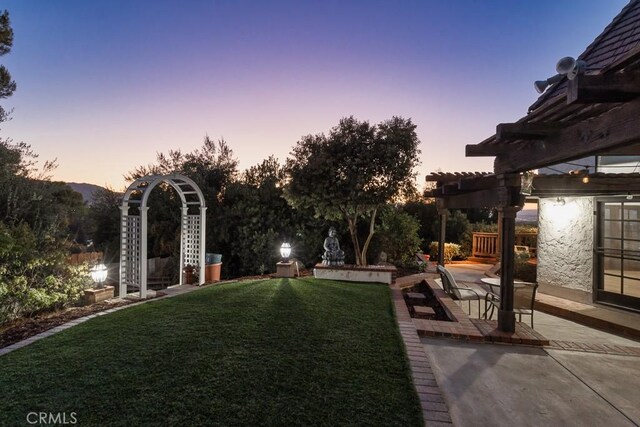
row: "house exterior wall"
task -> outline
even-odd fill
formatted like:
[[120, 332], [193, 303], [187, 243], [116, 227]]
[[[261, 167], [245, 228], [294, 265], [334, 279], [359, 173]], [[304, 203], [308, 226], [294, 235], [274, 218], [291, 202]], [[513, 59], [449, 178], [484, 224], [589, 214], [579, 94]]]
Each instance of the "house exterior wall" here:
[[538, 265], [537, 276], [538, 282], [545, 285], [558, 286], [585, 291], [591, 293], [593, 280], [594, 208], [594, 199], [590, 197], [577, 197], [573, 198], [565, 197], [565, 204], [560, 206], [554, 198], [539, 199]]

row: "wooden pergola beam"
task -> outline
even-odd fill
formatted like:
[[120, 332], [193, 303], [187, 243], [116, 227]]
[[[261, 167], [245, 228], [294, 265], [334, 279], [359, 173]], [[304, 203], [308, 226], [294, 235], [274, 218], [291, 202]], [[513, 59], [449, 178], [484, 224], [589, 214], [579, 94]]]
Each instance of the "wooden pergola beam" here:
[[504, 146], [496, 143], [492, 143], [486, 144], [481, 143], [479, 144], [467, 144], [465, 147], [465, 157], [482, 157], [495, 156], [504, 150]]
[[496, 141], [500, 142], [518, 140], [538, 140], [557, 133], [570, 124], [571, 123], [555, 122], [537, 122], [531, 123], [501, 123], [496, 126]]
[[631, 144], [618, 147], [599, 153], [599, 155], [624, 156], [636, 156], [640, 155], [640, 143], [634, 143], [636, 144]]
[[494, 168], [495, 173], [513, 173], [540, 168], [591, 155], [598, 154], [628, 144], [640, 143], [640, 97], [598, 117], [568, 127], [555, 134], [535, 143], [522, 146], [517, 150], [511, 149], [507, 150], [504, 145], [495, 159]]
[[562, 175], [556, 176], [543, 176], [534, 178], [532, 196], [545, 197], [566, 196], [573, 195], [577, 196], [582, 195], [586, 196], [593, 195], [616, 195], [625, 194], [629, 192], [637, 194], [640, 190], [640, 177], [618, 177], [596, 176], [589, 176], [589, 183], [584, 183], [581, 177]]
[[579, 75], [574, 79], [568, 81], [567, 96], [567, 104], [604, 103], [609, 103], [626, 102], [640, 96], [640, 74], [637, 70], [632, 72], [615, 73], [596, 75]]

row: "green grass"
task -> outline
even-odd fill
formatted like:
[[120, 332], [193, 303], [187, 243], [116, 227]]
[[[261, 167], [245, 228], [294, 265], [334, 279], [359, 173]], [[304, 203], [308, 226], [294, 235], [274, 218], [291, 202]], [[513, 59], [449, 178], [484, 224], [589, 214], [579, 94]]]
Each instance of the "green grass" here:
[[394, 319], [389, 289], [382, 285], [343, 283], [303, 278], [236, 283], [207, 288], [184, 295], [145, 304], [93, 319], [0, 358], [0, 425], [25, 425], [28, 412], [74, 413], [79, 425], [360, 425], [401, 426], [422, 425], [420, 405], [412, 387], [403, 345]]

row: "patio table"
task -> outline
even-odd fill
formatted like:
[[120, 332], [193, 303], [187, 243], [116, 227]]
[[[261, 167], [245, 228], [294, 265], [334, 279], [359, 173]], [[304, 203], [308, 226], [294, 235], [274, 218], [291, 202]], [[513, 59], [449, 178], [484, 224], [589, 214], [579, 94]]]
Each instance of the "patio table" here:
[[[500, 285], [500, 278], [481, 278], [480, 281], [490, 287], [492, 293], [497, 293], [499, 293]], [[514, 280], [514, 287], [516, 287], [520, 286], [524, 284], [529, 284], [529, 282]], [[495, 292], [495, 288], [497, 288], [497, 292]]]

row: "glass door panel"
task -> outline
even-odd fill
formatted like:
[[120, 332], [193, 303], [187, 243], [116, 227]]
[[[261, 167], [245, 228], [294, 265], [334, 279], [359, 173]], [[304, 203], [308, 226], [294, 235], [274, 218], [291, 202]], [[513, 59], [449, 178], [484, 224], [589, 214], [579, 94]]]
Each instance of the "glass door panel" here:
[[596, 250], [596, 285], [595, 293], [597, 301], [613, 304], [640, 310], [640, 203], [623, 199], [614, 201], [598, 201], [597, 213]]

